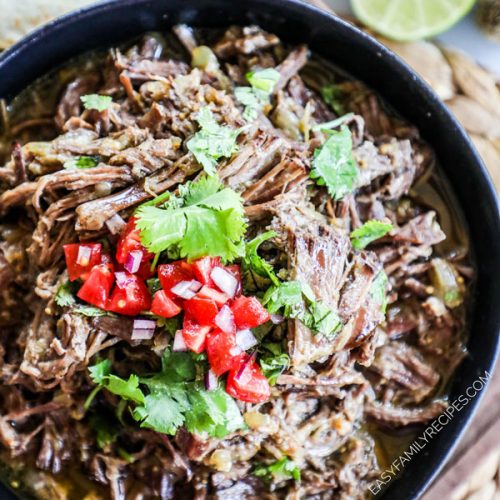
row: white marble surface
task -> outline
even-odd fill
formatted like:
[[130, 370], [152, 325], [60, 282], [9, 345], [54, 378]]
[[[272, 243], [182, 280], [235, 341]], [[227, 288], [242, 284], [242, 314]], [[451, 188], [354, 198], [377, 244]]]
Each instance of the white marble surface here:
[[[448, 31], [437, 37], [438, 42], [445, 46], [449, 46], [461, 49], [468, 53], [477, 61], [496, 74], [500, 77], [500, 42], [495, 42], [490, 40], [484, 36], [474, 21], [473, 12]], [[340, 13], [351, 13], [349, 4], [349, 0], [323, 0], [327, 3], [335, 10]]]

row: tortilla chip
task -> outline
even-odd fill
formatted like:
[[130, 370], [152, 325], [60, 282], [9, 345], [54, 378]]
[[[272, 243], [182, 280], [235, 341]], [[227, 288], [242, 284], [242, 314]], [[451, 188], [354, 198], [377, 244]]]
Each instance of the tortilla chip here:
[[94, 2], [94, 0], [0, 0], [0, 49], [6, 48], [17, 41], [35, 28], [49, 21], [54, 18], [76, 9]]

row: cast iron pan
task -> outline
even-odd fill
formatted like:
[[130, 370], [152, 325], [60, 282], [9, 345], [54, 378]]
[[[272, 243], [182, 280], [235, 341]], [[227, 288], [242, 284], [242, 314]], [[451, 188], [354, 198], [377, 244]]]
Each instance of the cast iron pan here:
[[[491, 372], [497, 354], [500, 325], [500, 214], [498, 200], [487, 172], [466, 134], [435, 94], [405, 63], [366, 34], [329, 14], [294, 0], [111, 0], [68, 15], [38, 30], [0, 56], [0, 98], [10, 99], [35, 79], [67, 60], [90, 49], [112, 46], [147, 31], [164, 30], [177, 23], [211, 27], [222, 27], [231, 24], [257, 24], [292, 43], [307, 43], [311, 49], [347, 71], [376, 90], [411, 123], [417, 126], [426, 140], [432, 145], [458, 199], [469, 226], [473, 253], [478, 266], [478, 271], [474, 302], [469, 320], [468, 356], [457, 370], [451, 389], [450, 401], [463, 394], [470, 385], [487, 371]], [[413, 457], [396, 480], [391, 481], [384, 497], [403, 499], [418, 498], [443, 466], [473, 415], [484, 389], [463, 410], [457, 412], [441, 432], [431, 438], [425, 448]], [[0, 491], [0, 498], [10, 498], [8, 490]]]

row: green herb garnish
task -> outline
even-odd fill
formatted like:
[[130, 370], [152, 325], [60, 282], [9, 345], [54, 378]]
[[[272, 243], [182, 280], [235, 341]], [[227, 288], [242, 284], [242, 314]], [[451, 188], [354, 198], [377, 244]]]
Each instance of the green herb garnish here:
[[268, 379], [270, 385], [275, 385], [278, 378], [290, 365], [290, 356], [284, 352], [280, 343], [265, 343], [261, 345], [263, 353], [259, 360], [260, 365], [264, 374]]
[[66, 169], [88, 169], [97, 166], [99, 162], [98, 158], [90, 156], [81, 156], [70, 160], [66, 161], [63, 166]]
[[151, 377], [141, 378], [134, 374], [130, 375], [128, 379], [123, 379], [109, 373], [110, 362], [105, 360], [89, 368], [92, 380], [105, 389], [134, 404], [132, 416], [144, 427], [163, 433], [172, 435], [184, 424], [189, 432], [221, 438], [244, 427], [244, 421], [234, 400], [220, 387], [212, 391], [206, 391], [201, 382], [196, 380], [196, 365], [190, 353], [176, 353], [166, 350], [162, 359], [162, 370]]
[[317, 184], [326, 186], [331, 197], [335, 200], [340, 200], [347, 194], [353, 191], [359, 172], [352, 151], [352, 139], [350, 130], [344, 125], [340, 131], [333, 131], [329, 133], [329, 137], [323, 145], [315, 150], [312, 162], [311, 178], [315, 179]]
[[223, 157], [229, 157], [234, 153], [238, 151], [236, 140], [242, 129], [233, 129], [218, 124], [209, 108], [204, 106], [199, 112], [196, 119], [200, 126], [200, 130], [186, 143], [188, 150], [192, 152], [198, 162], [202, 165], [205, 172], [210, 176], [215, 175], [218, 160]]
[[321, 90], [321, 94], [325, 102], [334, 110], [337, 115], [342, 115], [346, 112], [342, 101], [345, 96], [345, 92], [338, 86], [333, 84], [325, 85]]
[[312, 291], [309, 286], [298, 281], [289, 281], [280, 284], [271, 286], [266, 292], [262, 300], [262, 302], [271, 314], [279, 313], [283, 314], [286, 318], [298, 319], [314, 333], [323, 335], [329, 339], [342, 328], [342, 323], [336, 312], [334, 311], [321, 301], [317, 301]]
[[363, 224], [362, 226], [351, 232], [350, 236], [353, 247], [358, 250], [364, 249], [368, 245], [374, 241], [384, 236], [394, 228], [392, 224], [383, 222], [378, 220], [372, 219]]
[[253, 472], [254, 475], [269, 481], [273, 480], [276, 482], [292, 479], [299, 482], [301, 478], [301, 472], [294, 462], [287, 457], [284, 457], [270, 465], [265, 465], [261, 464], [256, 467]]
[[386, 292], [389, 282], [386, 274], [382, 269], [376, 276], [372, 283], [370, 290], [370, 295], [376, 303], [380, 305], [380, 309], [382, 313], [386, 313], [387, 303], [387, 299]]
[[273, 231], [268, 231], [261, 234], [249, 242], [245, 246], [245, 254], [242, 260], [242, 263], [244, 272], [252, 272], [262, 277], [267, 278], [275, 285], [279, 285], [280, 282], [276, 275], [272, 266], [262, 257], [258, 255], [258, 247], [264, 242], [278, 235]]
[[100, 95], [96, 94], [88, 94], [90, 95], [81, 96], [80, 98], [83, 104], [85, 109], [90, 110], [96, 110], [100, 112], [104, 111], [109, 108], [112, 102], [112, 98], [109, 96]]
[[235, 96], [238, 101], [245, 106], [243, 116], [245, 120], [252, 121], [256, 119], [259, 110], [265, 105], [269, 103], [269, 97], [272, 93], [276, 85], [280, 78], [280, 73], [272, 68], [248, 72], [245, 76], [252, 87], [235, 87]]
[[219, 256], [227, 263], [242, 253], [242, 241], [246, 228], [243, 205], [240, 195], [229, 188], [225, 188], [216, 177], [205, 177], [195, 182], [189, 182], [179, 188], [179, 195], [171, 197], [163, 207], [143, 206], [136, 211], [137, 227], [141, 232], [141, 241], [150, 252], [157, 254], [173, 247], [181, 258], [195, 259], [206, 255]]

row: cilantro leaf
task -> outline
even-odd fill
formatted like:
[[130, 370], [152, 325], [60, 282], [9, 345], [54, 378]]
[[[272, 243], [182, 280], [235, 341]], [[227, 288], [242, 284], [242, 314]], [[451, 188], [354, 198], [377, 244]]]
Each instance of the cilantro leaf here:
[[264, 295], [262, 302], [271, 314], [275, 314], [283, 310], [285, 317], [292, 317], [294, 313], [293, 309], [302, 303], [302, 288], [300, 282], [296, 281], [288, 281], [277, 285], [271, 286]]
[[267, 68], [262, 70], [251, 71], [246, 74], [246, 77], [251, 86], [255, 89], [261, 90], [262, 91], [269, 95], [273, 92], [275, 86], [278, 82], [281, 76], [279, 72], [273, 68]]
[[137, 375], [133, 374], [129, 376], [128, 381], [112, 374], [108, 376], [104, 385], [107, 390], [119, 396], [123, 399], [139, 403], [144, 403], [144, 395], [139, 387], [139, 379]]
[[246, 107], [242, 117], [247, 121], [252, 121], [256, 119], [259, 111], [263, 106], [269, 103], [269, 97], [280, 78], [280, 73], [271, 67], [266, 69], [247, 72], [246, 77], [252, 87], [236, 87], [234, 92], [237, 100]]
[[59, 286], [55, 296], [55, 303], [61, 307], [66, 307], [75, 304], [75, 298], [73, 292], [73, 287], [71, 282], [67, 281]]
[[81, 156], [75, 158], [71, 160], [66, 161], [63, 166], [66, 169], [85, 169], [92, 168], [98, 165], [99, 160], [95, 157], [91, 156]]
[[73, 312], [89, 317], [112, 316], [114, 316], [113, 313], [98, 308], [90, 305], [78, 304], [73, 308]]
[[172, 435], [176, 433], [177, 428], [183, 425], [184, 421], [184, 414], [189, 408], [189, 403], [181, 387], [166, 386], [164, 390], [156, 390], [146, 397], [143, 406], [139, 406], [133, 411], [133, 416], [136, 420], [141, 421], [141, 427], [149, 428], [163, 433]]
[[210, 176], [214, 176], [216, 172], [217, 161], [223, 157], [229, 157], [238, 150], [236, 140], [242, 129], [233, 129], [218, 124], [209, 108], [205, 107], [198, 112], [197, 120], [201, 128], [186, 144], [188, 150], [192, 152], [198, 162], [202, 165], [205, 172]]
[[89, 420], [90, 427], [93, 429], [96, 434], [96, 441], [99, 448], [104, 449], [114, 442], [115, 442], [117, 438], [120, 433], [118, 429], [111, 423], [109, 418], [105, 418], [105, 417], [99, 414], [93, 414]]
[[378, 220], [372, 219], [363, 224], [361, 227], [351, 232], [350, 236], [353, 247], [358, 250], [364, 249], [368, 245], [374, 241], [382, 237], [393, 229], [393, 224], [383, 222]]
[[90, 110], [94, 109], [100, 112], [104, 111], [104, 110], [108, 109], [112, 102], [112, 98], [110, 96], [106, 96], [95, 94], [85, 95], [80, 97], [85, 109]]
[[322, 86], [321, 93], [324, 101], [334, 110], [337, 115], [342, 115], [345, 113], [345, 109], [342, 100], [345, 96], [345, 92], [338, 86], [333, 84], [330, 84], [323, 87]]
[[[206, 391], [201, 383], [196, 380], [197, 372], [196, 365], [190, 353], [173, 352], [166, 350], [163, 356], [161, 371], [145, 378], [141, 378], [133, 374], [126, 380], [110, 373], [110, 360], [103, 361], [89, 368], [91, 378], [99, 386], [135, 404], [132, 414], [133, 418], [143, 427], [167, 434], [175, 434], [178, 428], [184, 425], [190, 433], [205, 434], [221, 438], [245, 426], [242, 416], [235, 401], [220, 387], [212, 391]], [[147, 388], [148, 393], [144, 393], [139, 384]]]
[[229, 188], [224, 188], [217, 178], [205, 177], [196, 182], [188, 182], [179, 189], [179, 197], [172, 197], [163, 208], [148, 206], [141, 206], [136, 213], [138, 228], [141, 232], [142, 243], [153, 253], [159, 253], [175, 246], [181, 258], [195, 259], [205, 255], [220, 256], [226, 263], [241, 254], [240, 246], [246, 229], [242, 201], [239, 195]]
[[342, 323], [336, 312], [328, 307], [325, 303], [316, 300], [312, 291], [308, 285], [297, 281], [289, 281], [280, 284], [271, 286], [264, 295], [262, 302], [271, 314], [277, 313], [281, 311], [285, 317], [299, 320], [314, 333], [323, 335], [329, 339], [341, 329]]
[[90, 377], [93, 382], [99, 385], [105, 384], [105, 379], [109, 376], [111, 365], [111, 361], [106, 359], [100, 362], [95, 365], [89, 367]]
[[266, 480], [273, 480], [278, 482], [290, 479], [294, 479], [296, 481], [300, 481], [301, 477], [301, 472], [294, 462], [287, 457], [282, 457], [282, 458], [270, 465], [266, 465], [260, 464], [254, 469], [253, 474]]
[[386, 274], [382, 269], [376, 276], [371, 285], [370, 291], [370, 295], [376, 303], [380, 304], [380, 309], [382, 313], [386, 313], [387, 304], [387, 300], [386, 291], [388, 287], [389, 282]]
[[279, 280], [276, 275], [271, 264], [268, 263], [265, 259], [258, 255], [258, 247], [265, 241], [269, 240], [277, 235], [274, 231], [268, 231], [258, 236], [246, 244], [245, 249], [245, 254], [242, 260], [243, 268], [246, 273], [250, 271], [260, 276], [271, 280], [274, 285], [279, 285]]
[[278, 378], [290, 365], [290, 358], [287, 354], [283, 352], [282, 347], [280, 343], [268, 343], [260, 345], [265, 351], [259, 360], [260, 365], [264, 374], [268, 379], [270, 385], [275, 385]]
[[332, 131], [323, 146], [315, 150], [312, 162], [312, 169], [310, 173], [310, 177], [316, 180], [317, 184], [326, 186], [331, 197], [335, 200], [339, 200], [352, 191], [359, 172], [352, 153], [352, 139], [350, 130], [344, 125], [340, 131]]

